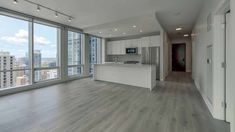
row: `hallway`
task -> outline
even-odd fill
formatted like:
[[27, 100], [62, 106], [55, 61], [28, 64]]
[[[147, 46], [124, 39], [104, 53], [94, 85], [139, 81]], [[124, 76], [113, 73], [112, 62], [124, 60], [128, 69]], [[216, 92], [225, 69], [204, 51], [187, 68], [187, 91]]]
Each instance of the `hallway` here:
[[229, 132], [229, 128], [224, 122], [213, 119], [206, 106], [202, 98], [192, 82], [188, 73], [171, 73], [166, 82], [161, 82], [151, 93], [147, 89], [130, 86], [106, 82], [94, 81], [88, 78], [52, 86], [45, 88], [24, 92], [7, 96], [0, 97], [0, 132], [66, 132], [124, 132], [209, 132]]

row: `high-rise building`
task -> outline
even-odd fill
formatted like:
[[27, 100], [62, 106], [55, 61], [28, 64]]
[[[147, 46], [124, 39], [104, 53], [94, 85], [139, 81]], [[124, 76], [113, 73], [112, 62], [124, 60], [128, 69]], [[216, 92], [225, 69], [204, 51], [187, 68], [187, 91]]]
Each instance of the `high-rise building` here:
[[[69, 32], [68, 35], [68, 65], [76, 65], [81, 64], [81, 34], [72, 32]], [[80, 75], [81, 71], [80, 68], [69, 68], [68, 71], [68, 75], [73, 75], [75, 73], [79, 73]]]
[[18, 76], [16, 79], [16, 84], [17, 86], [26, 85], [28, 82], [28, 77], [25, 75], [21, 76]]
[[100, 39], [96, 37], [90, 37], [89, 44], [90, 42], [90, 51], [89, 49], [90, 54], [89, 58], [90, 64], [90, 71], [89, 69], [90, 74], [93, 74], [93, 64], [95, 64], [99, 63], [100, 57], [99, 59], [100, 53]]
[[90, 40], [90, 63], [92, 64], [96, 64], [97, 62], [97, 56], [96, 58], [97, 54], [97, 38], [95, 37], [91, 37]]
[[15, 63], [15, 57], [9, 54], [11, 53], [7, 52], [0, 51], [0, 72], [1, 70], [0, 75], [0, 88], [2, 88], [13, 87], [15, 84], [15, 73], [12, 71], [3, 71], [6, 70], [13, 70]]
[[[34, 67], [37, 68], [41, 67], [41, 51], [39, 50], [34, 50]], [[35, 73], [34, 77], [36, 81], [42, 80], [41, 79], [41, 72], [39, 71], [35, 71]]]

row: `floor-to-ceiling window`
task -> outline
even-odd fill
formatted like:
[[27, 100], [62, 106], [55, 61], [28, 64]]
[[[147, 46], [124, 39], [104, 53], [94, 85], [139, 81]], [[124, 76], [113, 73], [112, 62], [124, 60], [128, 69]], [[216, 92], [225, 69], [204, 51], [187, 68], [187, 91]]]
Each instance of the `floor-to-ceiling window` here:
[[14, 17], [10, 17], [2, 15], [0, 15], [0, 89], [20, 86], [27, 85], [31, 83], [30, 78], [30, 71], [31, 69], [29, 57], [28, 51], [29, 53], [29, 21], [21, 19], [18, 19]]
[[34, 75], [34, 81], [37, 82], [46, 80], [59, 78], [60, 76], [59, 68], [60, 68], [59, 58], [60, 36], [60, 30], [58, 27], [45, 25], [46, 24], [34, 23], [34, 38], [33, 36], [34, 43], [33, 47]]
[[90, 46], [89, 53], [90, 53], [89, 56], [89, 61], [90, 65], [89, 72], [91, 74], [93, 74], [93, 68], [94, 64], [97, 64], [101, 62], [101, 39], [93, 36], [90, 36], [89, 41], [89, 48]]
[[78, 76], [82, 75], [82, 67], [83, 69], [82, 60], [82, 42], [83, 34], [79, 33], [80, 32], [68, 31], [68, 76]]
[[[31, 88], [31, 86], [42, 86], [60, 81], [64, 81], [70, 77], [78, 77], [83, 75], [84, 66], [87, 61], [85, 61], [85, 36], [79, 29], [68, 27], [64, 25], [40, 19], [33, 18], [24, 14], [16, 13], [9, 11], [0, 11], [0, 90], [8, 88], [22, 87], [28, 85], [30, 85], [26, 88]], [[100, 52], [100, 38], [90, 37], [90, 64], [94, 64], [99, 63], [100, 57], [99, 58]], [[66, 42], [64, 41], [68, 41], [67, 46], [63, 45], [61, 48], [61, 42]], [[90, 65], [90, 73], [92, 73], [92, 65]], [[84, 73], [88, 73], [86, 70]]]

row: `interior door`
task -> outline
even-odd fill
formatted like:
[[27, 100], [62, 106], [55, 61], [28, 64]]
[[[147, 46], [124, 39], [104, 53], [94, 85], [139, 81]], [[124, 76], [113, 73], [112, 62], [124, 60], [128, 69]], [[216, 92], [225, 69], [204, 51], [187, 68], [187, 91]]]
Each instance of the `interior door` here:
[[207, 75], [206, 73], [207, 77], [207, 87], [208, 87], [206, 92], [208, 100], [209, 100], [212, 105], [213, 103], [213, 95], [212, 80], [212, 71], [213, 73], [212, 68], [212, 60], [213, 62], [212, 57], [212, 45], [208, 46], [207, 47], [207, 61], [206, 59], [207, 63]]
[[186, 55], [186, 44], [173, 44], [172, 47], [172, 70], [175, 71], [180, 71], [185, 72], [186, 66], [185, 60], [186, 56], [185, 53]]

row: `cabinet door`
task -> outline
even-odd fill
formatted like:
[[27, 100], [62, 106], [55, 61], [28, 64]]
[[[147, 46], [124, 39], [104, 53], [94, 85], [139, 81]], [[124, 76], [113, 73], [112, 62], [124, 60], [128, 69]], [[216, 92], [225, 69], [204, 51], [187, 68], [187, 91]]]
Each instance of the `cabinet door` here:
[[138, 39], [137, 41], [138, 47], [138, 54], [141, 54], [142, 45], [141, 40], [142, 39]]
[[132, 47], [134, 48], [139, 46], [138, 43], [138, 39], [133, 39], [132, 42]]
[[123, 41], [120, 41], [120, 54], [123, 55], [125, 54], [125, 48], [126, 50], [125, 44], [125, 40], [121, 40]]
[[150, 45], [150, 37], [145, 37], [141, 38], [142, 47], [149, 47]]
[[121, 44], [120, 46], [121, 41], [116, 41], [115, 45], [116, 43], [116, 55], [120, 55], [121, 53]]
[[153, 46], [151, 47], [156, 46], [160, 46], [160, 36], [150, 36], [150, 46]]
[[107, 53], [108, 55], [112, 55], [112, 42], [110, 40], [107, 44]]
[[118, 53], [117, 50], [117, 42], [115, 41], [113, 41], [112, 46], [112, 54], [115, 55]]
[[132, 44], [131, 40], [125, 40], [125, 47], [127, 48], [131, 48], [131, 44], [132, 46], [131, 42]]

